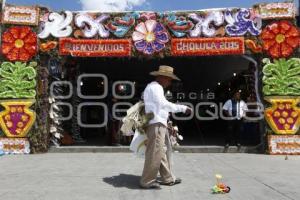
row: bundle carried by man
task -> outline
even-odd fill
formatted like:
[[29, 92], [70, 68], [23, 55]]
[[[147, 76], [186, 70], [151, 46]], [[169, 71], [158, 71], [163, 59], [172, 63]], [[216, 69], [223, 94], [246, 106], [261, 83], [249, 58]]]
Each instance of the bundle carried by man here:
[[145, 106], [143, 101], [139, 101], [134, 105], [127, 110], [127, 115], [122, 119], [123, 125], [122, 123], [121, 130], [124, 136], [130, 136], [134, 135], [134, 136], [130, 145], [130, 150], [134, 152], [135, 154], [143, 156], [145, 152], [146, 146], [147, 137], [145, 133], [145, 127], [148, 123], [154, 116], [153, 113], [145, 113]]
[[123, 135], [128, 136], [132, 136], [136, 130], [138, 130], [140, 134], [145, 134], [145, 127], [148, 123], [154, 116], [153, 117], [153, 113], [145, 113], [145, 106], [143, 101], [140, 101], [138, 102], [127, 110], [127, 114], [122, 120], [123, 123], [121, 127], [121, 132], [122, 130]]
[[[145, 133], [145, 129], [148, 124], [149, 121], [154, 117], [153, 113], [145, 113], [145, 106], [143, 101], [139, 101], [134, 105], [127, 110], [127, 114], [122, 120], [123, 123], [121, 127], [121, 132], [122, 132], [124, 136], [130, 136], [134, 135], [134, 136], [130, 145], [130, 150], [134, 152], [134, 153], [138, 155], [143, 156], [145, 152], [147, 140], [147, 137]], [[170, 142], [171, 146], [179, 146], [178, 140], [183, 140], [183, 137], [179, 134], [177, 126], [173, 126], [172, 121], [169, 121], [168, 124], [169, 135], [166, 136], [170, 139], [168, 139]]]

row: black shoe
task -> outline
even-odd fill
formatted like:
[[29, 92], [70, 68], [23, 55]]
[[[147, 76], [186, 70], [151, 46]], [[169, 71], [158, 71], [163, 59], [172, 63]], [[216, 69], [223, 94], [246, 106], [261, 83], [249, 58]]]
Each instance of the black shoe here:
[[166, 183], [164, 182], [160, 182], [161, 185], [172, 186], [178, 184], [179, 184], [183, 181], [179, 178], [176, 178], [176, 180], [171, 182]]
[[161, 189], [160, 185], [156, 182], [152, 183], [151, 185], [147, 186], [141, 186], [141, 185], [139, 186], [143, 189]]

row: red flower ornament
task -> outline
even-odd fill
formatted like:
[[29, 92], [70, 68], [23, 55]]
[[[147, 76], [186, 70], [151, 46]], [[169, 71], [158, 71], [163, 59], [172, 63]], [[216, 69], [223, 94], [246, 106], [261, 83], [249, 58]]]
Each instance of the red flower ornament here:
[[36, 54], [37, 50], [37, 38], [36, 33], [33, 32], [30, 27], [20, 26], [16, 27], [13, 27], [4, 32], [2, 36], [2, 48], [1, 46], [2, 53], [8, 60], [13, 61], [27, 61], [29, 60]]
[[276, 22], [275, 22], [269, 25], [263, 30], [261, 34], [261, 38], [263, 42], [263, 49], [273, 58], [284, 58], [288, 57], [293, 53], [294, 49], [298, 47], [300, 41], [299, 32], [299, 31], [291, 22], [284, 20]]

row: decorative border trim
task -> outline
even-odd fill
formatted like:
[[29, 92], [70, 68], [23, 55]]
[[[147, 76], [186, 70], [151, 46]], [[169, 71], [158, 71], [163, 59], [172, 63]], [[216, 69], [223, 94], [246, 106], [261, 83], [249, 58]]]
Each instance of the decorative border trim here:
[[269, 154], [274, 155], [300, 155], [300, 135], [269, 135], [268, 138], [268, 146]]
[[[259, 14], [262, 19], [273, 19], [290, 18], [294, 18], [296, 14], [296, 9], [294, 5], [294, 3], [270, 3], [266, 4], [259, 4], [258, 11]], [[283, 11], [282, 12], [284, 13], [277, 13], [279, 12]]]
[[29, 154], [30, 152], [30, 144], [27, 138], [0, 138], [0, 150], [2, 150], [4, 154]]
[[[2, 23], [4, 24], [8, 24], [27, 25], [33, 25], [37, 26], [39, 21], [39, 9], [38, 7], [20, 6], [5, 6], [2, 17]], [[11, 14], [17, 15], [21, 15], [14, 18], [12, 18]], [[22, 15], [28, 15], [28, 17], [24, 19], [22, 19]]]

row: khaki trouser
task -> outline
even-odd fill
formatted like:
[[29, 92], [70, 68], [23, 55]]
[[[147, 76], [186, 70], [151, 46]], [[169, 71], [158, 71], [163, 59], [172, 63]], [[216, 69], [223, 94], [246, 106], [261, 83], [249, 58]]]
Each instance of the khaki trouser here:
[[167, 127], [159, 123], [154, 124], [150, 125], [146, 128], [146, 133], [148, 138], [145, 155], [145, 160], [144, 167], [142, 175], [140, 182], [141, 186], [146, 187], [154, 183], [157, 177], [159, 171], [163, 182], [171, 182], [175, 180], [175, 176], [172, 175], [170, 168], [170, 164], [167, 158], [166, 151], [164, 148], [166, 137], [167, 131]]

